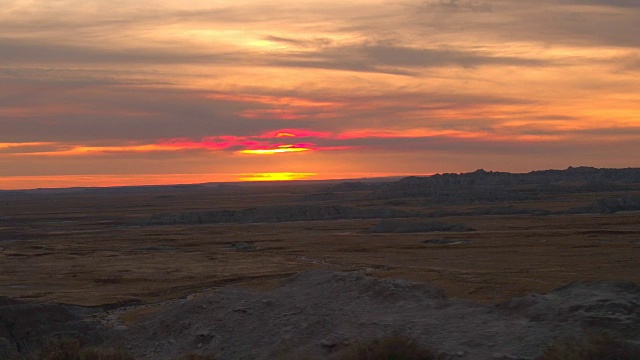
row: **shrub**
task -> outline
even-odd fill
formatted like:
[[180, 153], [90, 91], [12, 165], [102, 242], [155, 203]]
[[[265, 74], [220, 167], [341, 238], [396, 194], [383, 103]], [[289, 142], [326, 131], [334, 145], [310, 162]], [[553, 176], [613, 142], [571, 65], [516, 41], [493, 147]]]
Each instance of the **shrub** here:
[[43, 347], [33, 359], [44, 360], [134, 360], [133, 356], [123, 351], [109, 348], [87, 347], [83, 347], [77, 339], [67, 338], [65, 339], [53, 340]]
[[338, 358], [340, 360], [437, 360], [442, 358], [431, 350], [423, 347], [415, 340], [411, 338], [403, 336], [393, 336], [381, 339], [377, 339], [367, 342], [359, 343], [352, 345], [343, 352]]
[[583, 340], [562, 340], [558, 341], [546, 350], [540, 358], [540, 360], [635, 360], [640, 359], [640, 346], [626, 342], [617, 340], [609, 335], [605, 334], [598, 334]]
[[215, 356], [211, 355], [202, 355], [195, 353], [187, 353], [189, 354], [185, 354], [181, 359], [182, 360], [216, 360]]

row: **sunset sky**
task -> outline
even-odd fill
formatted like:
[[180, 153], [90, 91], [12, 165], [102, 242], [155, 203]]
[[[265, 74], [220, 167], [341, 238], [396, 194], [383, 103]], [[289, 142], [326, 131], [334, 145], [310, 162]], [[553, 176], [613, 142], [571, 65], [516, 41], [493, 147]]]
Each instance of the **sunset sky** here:
[[285, 179], [325, 179], [473, 171], [479, 169], [519, 172], [573, 166], [640, 167], [640, 0], [502, 0], [310, 1], [60, 0], [0, 0], [0, 189]]

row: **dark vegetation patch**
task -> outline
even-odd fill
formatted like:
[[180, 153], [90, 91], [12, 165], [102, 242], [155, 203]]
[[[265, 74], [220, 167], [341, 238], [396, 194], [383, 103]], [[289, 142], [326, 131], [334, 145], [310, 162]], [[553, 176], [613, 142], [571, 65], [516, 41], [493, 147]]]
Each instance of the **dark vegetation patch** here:
[[371, 232], [378, 233], [408, 233], [431, 232], [461, 232], [476, 231], [472, 228], [463, 224], [450, 224], [445, 222], [435, 221], [424, 222], [406, 221], [391, 219], [382, 219], [376, 226], [371, 229]]
[[635, 360], [640, 359], [640, 345], [624, 341], [619, 340], [607, 334], [593, 335], [585, 339], [563, 339], [558, 341], [548, 348], [538, 360]]
[[54, 339], [50, 341], [36, 353], [30, 356], [15, 356], [14, 360], [135, 360], [133, 356], [122, 350], [113, 348], [108, 348], [88, 346], [81, 345], [79, 340], [72, 338], [66, 338], [62, 339]]
[[254, 251], [258, 250], [258, 248], [251, 244], [244, 242], [234, 242], [230, 244], [231, 248], [238, 251]]
[[432, 360], [449, 359], [444, 355], [440, 355], [433, 350], [425, 347], [418, 343], [415, 339], [404, 336], [393, 336], [357, 343], [352, 345], [342, 352], [337, 358], [339, 360]]
[[601, 198], [592, 203], [585, 206], [571, 208], [565, 212], [569, 214], [585, 214], [594, 213], [611, 214], [624, 211], [640, 211], [640, 196], [627, 196], [625, 197], [619, 197]]
[[424, 240], [423, 243], [429, 245], [458, 245], [469, 244], [473, 242], [472, 240], [464, 239], [427, 239], [429, 240]]

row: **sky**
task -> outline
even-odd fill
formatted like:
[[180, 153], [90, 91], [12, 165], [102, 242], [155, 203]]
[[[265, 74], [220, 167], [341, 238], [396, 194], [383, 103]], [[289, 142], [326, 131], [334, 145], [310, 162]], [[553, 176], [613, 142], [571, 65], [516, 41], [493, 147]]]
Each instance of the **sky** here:
[[129, 185], [292, 179], [321, 179], [413, 175], [484, 170], [522, 172], [571, 166], [640, 167], [640, 0], [405, 0], [298, 1], [264, 0], [205, 1], [165, 0], [0, 0], [0, 189], [48, 187]]

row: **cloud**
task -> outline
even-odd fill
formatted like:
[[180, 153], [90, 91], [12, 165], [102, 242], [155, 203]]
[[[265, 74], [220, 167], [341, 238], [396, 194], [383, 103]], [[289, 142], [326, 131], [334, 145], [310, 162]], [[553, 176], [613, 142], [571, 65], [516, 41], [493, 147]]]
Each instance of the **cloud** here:
[[423, 2], [421, 6], [424, 8], [435, 9], [443, 9], [449, 11], [453, 11], [458, 12], [462, 11], [481, 12], [491, 12], [492, 8], [490, 3], [486, 1], [464, 0], [428, 0]]
[[68, 45], [59, 43], [41, 42], [33, 40], [28, 41], [12, 39], [0, 39], [0, 52], [4, 53], [0, 60], [0, 64], [124, 64], [179, 64], [202, 63], [210, 64], [235, 62], [239, 61], [238, 55], [243, 52], [229, 52], [219, 53], [195, 52], [191, 49], [187, 49], [176, 46], [171, 49], [162, 49], [151, 47], [109, 48], [102, 48], [95, 46]]
[[[117, 85], [112, 82], [64, 80], [32, 81], [14, 80], [3, 81], [0, 86], [0, 126], [3, 130], [0, 134], [0, 141], [91, 141], [101, 139], [125, 139], [136, 140], [162, 138], [215, 136], [232, 134], [238, 136], [289, 127], [291, 122], [273, 117], [258, 121], [243, 117], [241, 113], [264, 106], [257, 102], [209, 98], [209, 91], [157, 86], [152, 87], [123, 84]], [[310, 125], [303, 120], [295, 122], [300, 126]]]
[[273, 42], [277, 43], [281, 43], [291, 45], [303, 47], [307, 46], [307, 42], [302, 40], [296, 40], [298, 39], [280, 37], [269, 35], [263, 38], [264, 40]]
[[340, 70], [362, 72], [374, 72], [399, 75], [418, 76], [422, 74], [416, 69], [451, 67], [474, 67], [491, 65], [536, 67], [553, 65], [552, 61], [530, 58], [495, 55], [472, 51], [410, 47], [391, 45], [387, 41], [380, 43], [365, 43], [346, 46], [325, 47], [316, 51], [293, 52], [279, 56], [272, 61], [277, 65], [283, 66]]
[[565, 3], [579, 5], [593, 5], [611, 7], [633, 8], [640, 7], [640, 3], [635, 0], [561, 0], [555, 2], [560, 3]]
[[410, 23], [422, 29], [419, 33], [428, 38], [436, 36], [441, 39], [449, 39], [458, 43], [464, 38], [481, 43], [536, 42], [547, 46], [568, 45], [588, 47], [595, 46], [609, 46], [636, 47], [640, 46], [640, 37], [630, 35], [637, 32], [637, 24], [640, 19], [637, 1], [631, 0], [608, 1], [604, 0], [565, 0], [559, 1], [543, 0], [527, 2], [508, 0], [496, 0], [491, 2], [490, 11], [470, 11], [482, 7], [480, 1], [426, 1], [411, 7], [407, 17], [411, 19]]

